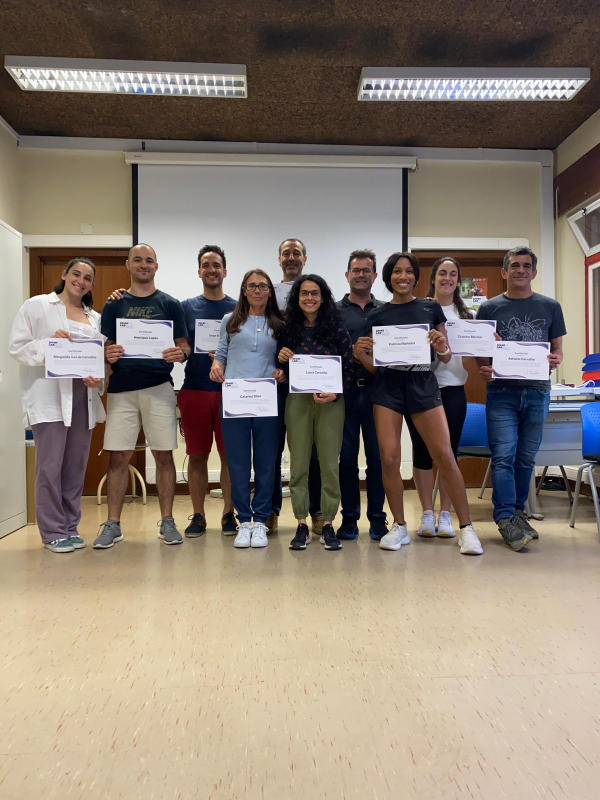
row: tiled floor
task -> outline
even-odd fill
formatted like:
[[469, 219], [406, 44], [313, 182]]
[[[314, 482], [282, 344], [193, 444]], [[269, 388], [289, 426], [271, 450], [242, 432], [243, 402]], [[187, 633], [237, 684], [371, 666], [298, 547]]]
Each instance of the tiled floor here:
[[[288, 499], [279, 533], [264, 550], [233, 550], [233, 538], [218, 533], [219, 503], [209, 500], [209, 533], [180, 547], [167, 547], [157, 539], [158, 502], [128, 505], [123, 516], [124, 541], [108, 551], [93, 551], [90, 545], [107, 509], [86, 498], [81, 532], [89, 544], [84, 551], [59, 556], [43, 549], [34, 526], [0, 540], [0, 686], [0, 799], [218, 800], [450, 800], [596, 800], [600, 795], [600, 550], [591, 502], [583, 499], [577, 529], [567, 528], [568, 505], [564, 495], [544, 495], [540, 504], [548, 519], [537, 524], [542, 538], [520, 554], [505, 548], [490, 520], [490, 501], [478, 501], [470, 491], [474, 520], [486, 551], [483, 557], [460, 557], [455, 541], [416, 540], [399, 552], [381, 551], [364, 532], [339, 553], [326, 552], [315, 540], [305, 553], [288, 551], [293, 529]], [[190, 511], [188, 498], [177, 497], [175, 515], [182, 528]], [[407, 493], [409, 525], [417, 523], [416, 495]]]

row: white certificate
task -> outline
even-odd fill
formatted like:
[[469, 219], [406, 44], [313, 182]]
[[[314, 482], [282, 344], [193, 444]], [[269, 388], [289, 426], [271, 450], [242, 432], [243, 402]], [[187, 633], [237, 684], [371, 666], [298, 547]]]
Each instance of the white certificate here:
[[284, 282], [278, 283], [274, 285], [275, 294], [280, 310], [284, 311], [286, 309], [288, 297], [290, 292], [293, 285], [293, 281], [291, 282]]
[[225, 380], [222, 386], [222, 397], [223, 417], [228, 418], [267, 417], [278, 415], [277, 389], [276, 382], [273, 378], [264, 378], [260, 379], [237, 379]]
[[207, 353], [216, 350], [218, 345], [221, 320], [212, 320], [196, 319], [195, 329], [194, 350], [195, 353]]
[[412, 324], [410, 325], [392, 325], [377, 327], [373, 327], [374, 351], [374, 365], [378, 366], [431, 364], [431, 346], [428, 339], [429, 324]]
[[492, 357], [494, 353], [496, 320], [454, 319], [448, 319], [445, 324], [449, 344], [453, 355], [462, 356]]
[[100, 378], [105, 378], [104, 349], [102, 340], [91, 339], [71, 340], [64, 338], [51, 338], [46, 340], [46, 346], [45, 365], [47, 378], [83, 378], [87, 377]]
[[550, 342], [535, 342], [495, 341], [493, 361], [494, 377], [504, 379], [543, 381], [549, 380], [549, 364], [547, 356], [550, 352]]
[[301, 355], [292, 357], [289, 362], [289, 380], [291, 393], [343, 393], [341, 356], [327, 355]]
[[174, 347], [173, 334], [173, 322], [169, 320], [151, 320], [118, 318], [116, 322], [117, 326], [117, 339], [116, 344], [123, 346], [125, 351], [121, 358], [141, 358], [162, 359], [162, 352], [166, 349]]

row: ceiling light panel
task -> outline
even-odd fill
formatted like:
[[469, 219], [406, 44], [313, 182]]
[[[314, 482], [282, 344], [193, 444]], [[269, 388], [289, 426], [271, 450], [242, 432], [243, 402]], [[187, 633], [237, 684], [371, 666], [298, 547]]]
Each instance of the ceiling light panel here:
[[590, 80], [590, 71], [586, 68], [549, 69], [495, 68], [469, 69], [465, 68], [447, 69], [423, 68], [363, 68], [358, 89], [358, 101], [468, 101], [472, 102], [501, 101], [560, 101], [569, 100]]
[[71, 92], [189, 97], [247, 98], [246, 66], [240, 65], [105, 60], [99, 59], [45, 58], [6, 56], [5, 68], [21, 88], [26, 91]]

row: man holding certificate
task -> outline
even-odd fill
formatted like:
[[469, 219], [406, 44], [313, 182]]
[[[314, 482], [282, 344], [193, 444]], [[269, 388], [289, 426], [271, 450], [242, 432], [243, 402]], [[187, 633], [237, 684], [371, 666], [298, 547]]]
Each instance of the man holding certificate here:
[[128, 465], [135, 448], [141, 425], [156, 462], [156, 479], [161, 515], [159, 538], [167, 544], [180, 544], [183, 540], [175, 524], [172, 514], [176, 475], [172, 452], [177, 446], [176, 403], [171, 374], [175, 362], [183, 363], [190, 355], [184, 314], [179, 301], [156, 289], [154, 280], [158, 265], [153, 248], [145, 244], [138, 244], [131, 248], [126, 264], [131, 276], [131, 286], [120, 299], [107, 301], [102, 311], [101, 330], [107, 340], [105, 349], [106, 359], [113, 367], [109, 382], [104, 449], [111, 452], [107, 481], [108, 517], [94, 543], [95, 549], [107, 549], [123, 539], [119, 522], [129, 476]]
[[199, 537], [206, 531], [205, 502], [208, 486], [208, 460], [213, 444], [214, 436], [221, 463], [220, 481], [224, 504], [221, 526], [222, 532], [227, 535], [236, 534], [236, 524], [231, 497], [231, 488], [220, 418], [221, 384], [211, 380], [209, 374], [212, 367], [212, 359], [218, 346], [220, 326], [223, 317], [235, 309], [236, 301], [223, 292], [223, 281], [227, 274], [225, 251], [214, 245], [204, 245], [198, 255], [198, 274], [203, 286], [203, 294], [186, 300], [182, 304], [192, 353], [185, 367], [185, 379], [177, 398], [189, 461], [188, 472], [188, 482], [193, 509], [191, 520], [185, 531], [186, 537]]
[[555, 300], [533, 292], [530, 285], [537, 274], [537, 257], [528, 247], [518, 247], [509, 251], [504, 258], [502, 276], [507, 282], [507, 292], [483, 303], [478, 310], [477, 320], [495, 320], [497, 337], [493, 358], [477, 358], [481, 376], [487, 383], [486, 415], [489, 443], [492, 454], [492, 472], [494, 519], [506, 544], [517, 552], [539, 535], [526, 518], [524, 508], [550, 402], [550, 387], [549, 372], [562, 362], [562, 336], [567, 333], [560, 304]]

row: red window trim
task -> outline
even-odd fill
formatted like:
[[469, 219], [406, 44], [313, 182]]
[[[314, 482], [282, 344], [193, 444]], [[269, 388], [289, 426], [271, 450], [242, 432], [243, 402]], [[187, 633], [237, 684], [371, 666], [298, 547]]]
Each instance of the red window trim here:
[[590, 290], [589, 283], [589, 267], [594, 264], [600, 262], [600, 252], [591, 256], [585, 258], [585, 317], [586, 339], [586, 355], [590, 355], [591, 342], [592, 338], [590, 334], [589, 303], [589, 294]]

